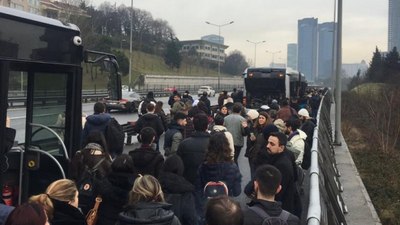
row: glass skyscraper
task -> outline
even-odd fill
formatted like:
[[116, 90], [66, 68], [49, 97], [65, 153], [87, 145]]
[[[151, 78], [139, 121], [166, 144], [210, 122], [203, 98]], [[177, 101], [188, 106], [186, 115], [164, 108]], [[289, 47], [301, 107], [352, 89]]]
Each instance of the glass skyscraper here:
[[390, 51], [395, 47], [397, 47], [398, 52], [399, 51], [400, 45], [400, 0], [389, 0], [389, 4], [388, 33], [388, 51]]
[[298, 71], [303, 73], [308, 81], [311, 82], [316, 80], [317, 72], [317, 56], [318, 36], [317, 38], [318, 18], [305, 18], [298, 21], [298, 65]]

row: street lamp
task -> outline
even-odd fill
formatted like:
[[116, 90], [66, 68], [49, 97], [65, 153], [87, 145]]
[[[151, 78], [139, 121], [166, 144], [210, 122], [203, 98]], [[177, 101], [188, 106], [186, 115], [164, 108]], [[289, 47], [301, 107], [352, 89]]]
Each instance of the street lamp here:
[[234, 21], [231, 21], [227, 23], [223, 24], [216, 24], [206, 21], [205, 23], [210, 25], [218, 27], [218, 37], [219, 41], [218, 46], [218, 61], [217, 59], [218, 63], [218, 90], [220, 90], [220, 59], [221, 61], [220, 57], [220, 53], [221, 37], [221, 27], [229, 25], [234, 23]]
[[254, 67], [256, 67], [256, 48], [258, 44], [264, 43], [267, 41], [263, 40], [265, 41], [255, 42], [249, 40], [245, 40], [248, 42], [254, 44]]
[[273, 67], [274, 67], [274, 60], [275, 54], [282, 52], [280, 50], [278, 51], [272, 52], [267, 50], [266, 53], [268, 53], [272, 54], [272, 61], [270, 66]]
[[128, 91], [131, 91], [132, 72], [132, 36], [133, 24], [132, 19], [133, 21], [133, 0], [131, 0], [131, 5], [130, 22], [130, 47], [129, 64], [129, 80]]
[[335, 107], [336, 105], [335, 112], [335, 130], [334, 143], [337, 145], [341, 145], [340, 135], [341, 129], [341, 84], [342, 50], [342, 10], [343, 2], [342, 0], [338, 0], [337, 11], [337, 19], [336, 42], [336, 78], [335, 101]]

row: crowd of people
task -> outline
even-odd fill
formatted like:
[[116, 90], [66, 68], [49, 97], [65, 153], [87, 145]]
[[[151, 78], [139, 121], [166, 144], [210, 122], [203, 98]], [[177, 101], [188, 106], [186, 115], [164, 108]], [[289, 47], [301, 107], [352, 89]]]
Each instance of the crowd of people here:
[[[196, 101], [187, 90], [182, 96], [176, 90], [169, 99], [170, 115], [165, 114], [162, 101], [155, 101], [153, 93], [149, 92], [139, 107], [139, 118], [136, 122], [135, 129], [141, 146], [127, 153], [109, 151], [114, 143], [107, 143], [107, 125], [112, 117], [106, 113], [104, 105], [100, 103], [94, 104], [94, 114], [87, 117], [86, 123], [83, 129], [82, 148], [76, 152], [71, 161], [68, 179], [54, 180], [42, 194], [31, 196], [27, 202], [13, 209], [4, 206], [0, 215], [6, 225], [42, 225], [46, 224], [59, 225], [84, 225], [88, 223], [86, 216], [94, 206], [96, 197], [102, 197], [96, 215], [96, 225], [114, 224], [121, 225], [136, 224], [207, 225], [260, 225], [267, 221], [282, 221], [288, 224], [299, 224], [302, 210], [301, 198], [302, 174], [310, 167], [310, 149], [314, 129], [316, 122], [313, 116], [318, 106], [318, 91], [310, 92], [305, 104], [300, 104], [292, 99], [286, 99], [280, 102], [274, 100], [258, 109], [245, 109], [241, 103], [243, 94], [235, 89], [230, 96], [225, 90], [219, 95], [217, 112], [213, 112], [206, 92]], [[238, 160], [244, 146], [250, 169], [250, 174], [243, 174], [239, 167]], [[250, 199], [245, 208], [233, 199], [243, 193]], [[242, 191], [242, 176], [250, 176], [251, 180]], [[164, 144], [160, 144], [160, 135], [164, 135]]]

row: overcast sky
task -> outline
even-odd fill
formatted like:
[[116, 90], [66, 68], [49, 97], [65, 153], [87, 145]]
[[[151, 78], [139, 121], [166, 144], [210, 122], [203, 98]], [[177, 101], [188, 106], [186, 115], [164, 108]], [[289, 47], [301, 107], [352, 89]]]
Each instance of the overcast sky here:
[[[210, 34], [218, 34], [218, 28], [204, 23], [208, 21], [215, 24], [223, 24], [234, 20], [234, 23], [221, 28], [221, 34], [225, 39], [225, 44], [229, 46], [226, 53], [236, 50], [241, 51], [251, 62], [254, 58], [254, 45], [245, 40], [249, 40], [253, 42], [267, 41], [257, 45], [257, 66], [264, 66], [270, 63], [273, 55], [265, 51], [275, 52], [280, 51], [282, 52], [275, 54], [275, 62], [286, 62], [287, 43], [297, 43], [297, 21], [302, 18], [315, 17], [320, 23], [333, 21], [334, 0], [133, 0], [133, 7], [149, 11], [154, 18], [158, 18], [168, 21], [180, 40], [189, 40], [198, 39], [202, 36]], [[388, 0], [343, 0], [343, 63], [357, 63], [364, 59], [369, 64], [376, 46], [383, 51], [387, 51], [388, 7]], [[109, 2], [118, 6], [122, 4], [130, 6], [131, 0], [115, 0]], [[97, 6], [104, 0], [92, 0], [93, 5]]]

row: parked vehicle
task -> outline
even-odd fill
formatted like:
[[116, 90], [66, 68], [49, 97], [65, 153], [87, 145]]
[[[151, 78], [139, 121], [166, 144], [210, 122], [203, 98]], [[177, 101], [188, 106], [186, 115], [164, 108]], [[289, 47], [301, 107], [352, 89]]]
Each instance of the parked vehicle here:
[[133, 91], [129, 91], [124, 89], [122, 91], [122, 97], [120, 100], [116, 100], [106, 99], [104, 102], [106, 106], [106, 110], [107, 112], [111, 112], [111, 110], [115, 110], [128, 112], [130, 113], [137, 112], [137, 109], [139, 105], [143, 98], [142, 96], [141, 96], [137, 93]]
[[210, 86], [201, 86], [198, 91], [198, 96], [200, 96], [204, 93], [202, 92], [207, 92], [207, 95], [210, 96], [215, 96], [215, 90]]

